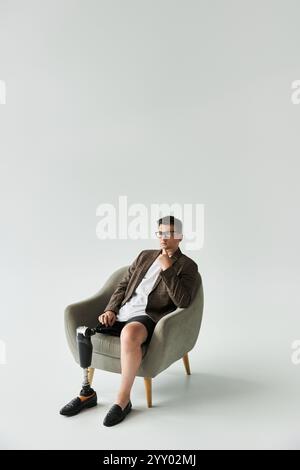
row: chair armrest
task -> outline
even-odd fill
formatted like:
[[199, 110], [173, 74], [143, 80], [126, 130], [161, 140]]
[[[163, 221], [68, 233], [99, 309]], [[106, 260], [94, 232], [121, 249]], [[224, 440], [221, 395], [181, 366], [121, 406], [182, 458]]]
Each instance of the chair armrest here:
[[64, 311], [64, 317], [65, 331], [68, 343], [73, 355], [77, 356], [76, 330], [78, 326], [96, 327], [98, 321], [98, 317], [103, 311], [111, 297], [117, 283], [121, 279], [128, 267], [126, 266], [118, 269], [109, 277], [101, 289], [93, 296], [67, 306]]
[[154, 377], [159, 373], [168, 367], [174, 362], [180, 359], [194, 347], [198, 337], [203, 315], [203, 291], [202, 284], [200, 284], [195, 298], [192, 304], [186, 308], [178, 308], [160, 319], [155, 327], [150, 343], [143, 359], [143, 369], [150, 372], [149, 376]]

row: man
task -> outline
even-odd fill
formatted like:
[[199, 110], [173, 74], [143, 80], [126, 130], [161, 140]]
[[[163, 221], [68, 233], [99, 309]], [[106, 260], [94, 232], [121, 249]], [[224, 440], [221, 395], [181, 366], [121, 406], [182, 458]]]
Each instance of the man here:
[[[189, 306], [193, 299], [196, 292], [198, 273], [198, 267], [196, 263], [180, 251], [179, 244], [183, 237], [181, 221], [173, 216], [166, 216], [159, 219], [157, 235], [160, 243], [161, 250], [143, 250], [133, 262], [113, 293], [103, 313], [101, 313], [98, 319], [101, 324], [100, 333], [120, 336], [121, 354], [121, 384], [114, 404], [108, 412], [103, 422], [104, 426], [112, 426], [122, 421], [131, 410], [132, 406], [130, 395], [131, 389], [142, 359], [142, 345], [150, 342], [156, 324], [162, 317], [180, 307], [185, 308]], [[81, 394], [63, 407], [60, 413], [69, 416], [76, 414], [83, 409], [97, 405], [97, 396], [95, 391], [89, 397]]]

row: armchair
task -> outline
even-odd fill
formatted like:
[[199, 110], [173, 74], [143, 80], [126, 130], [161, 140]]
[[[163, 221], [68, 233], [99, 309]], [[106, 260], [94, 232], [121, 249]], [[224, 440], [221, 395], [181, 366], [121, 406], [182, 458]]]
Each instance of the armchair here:
[[[186, 308], [179, 308], [161, 318], [156, 325], [150, 343], [142, 346], [142, 361], [136, 375], [144, 378], [147, 403], [148, 407], [152, 407], [152, 379], [182, 357], [186, 373], [190, 375], [188, 352], [194, 347], [198, 337], [202, 320], [204, 299], [201, 275], [199, 274], [197, 291], [193, 302]], [[76, 340], [76, 328], [82, 325], [95, 328], [99, 316], [103, 311], [116, 287], [129, 266], [124, 266], [112, 273], [103, 286], [96, 294], [84, 300], [68, 305], [65, 309], [65, 329], [68, 345], [75, 360], [79, 365], [79, 358]], [[89, 381], [92, 383], [95, 368], [121, 374], [120, 347], [120, 337], [98, 333], [92, 337], [93, 349], [92, 363], [89, 369]]]

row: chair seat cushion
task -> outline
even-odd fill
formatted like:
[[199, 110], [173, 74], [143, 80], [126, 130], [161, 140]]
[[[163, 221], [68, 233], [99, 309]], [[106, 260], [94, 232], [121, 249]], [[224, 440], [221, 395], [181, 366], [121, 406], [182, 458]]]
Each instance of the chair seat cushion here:
[[[97, 354], [102, 354], [110, 357], [119, 358], [120, 360], [121, 352], [120, 341], [120, 337], [106, 334], [96, 333], [93, 337], [92, 335], [93, 352]], [[148, 345], [144, 344], [142, 346], [142, 355], [144, 356], [147, 350]]]

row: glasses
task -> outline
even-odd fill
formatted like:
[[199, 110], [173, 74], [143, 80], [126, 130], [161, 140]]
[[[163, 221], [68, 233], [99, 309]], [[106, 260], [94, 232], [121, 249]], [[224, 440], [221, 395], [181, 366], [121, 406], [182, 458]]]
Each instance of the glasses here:
[[164, 231], [166, 232], [160, 231], [156, 231], [155, 233], [158, 238], [164, 237], [165, 238], [170, 238], [172, 234], [176, 233], [180, 233], [176, 231]]

